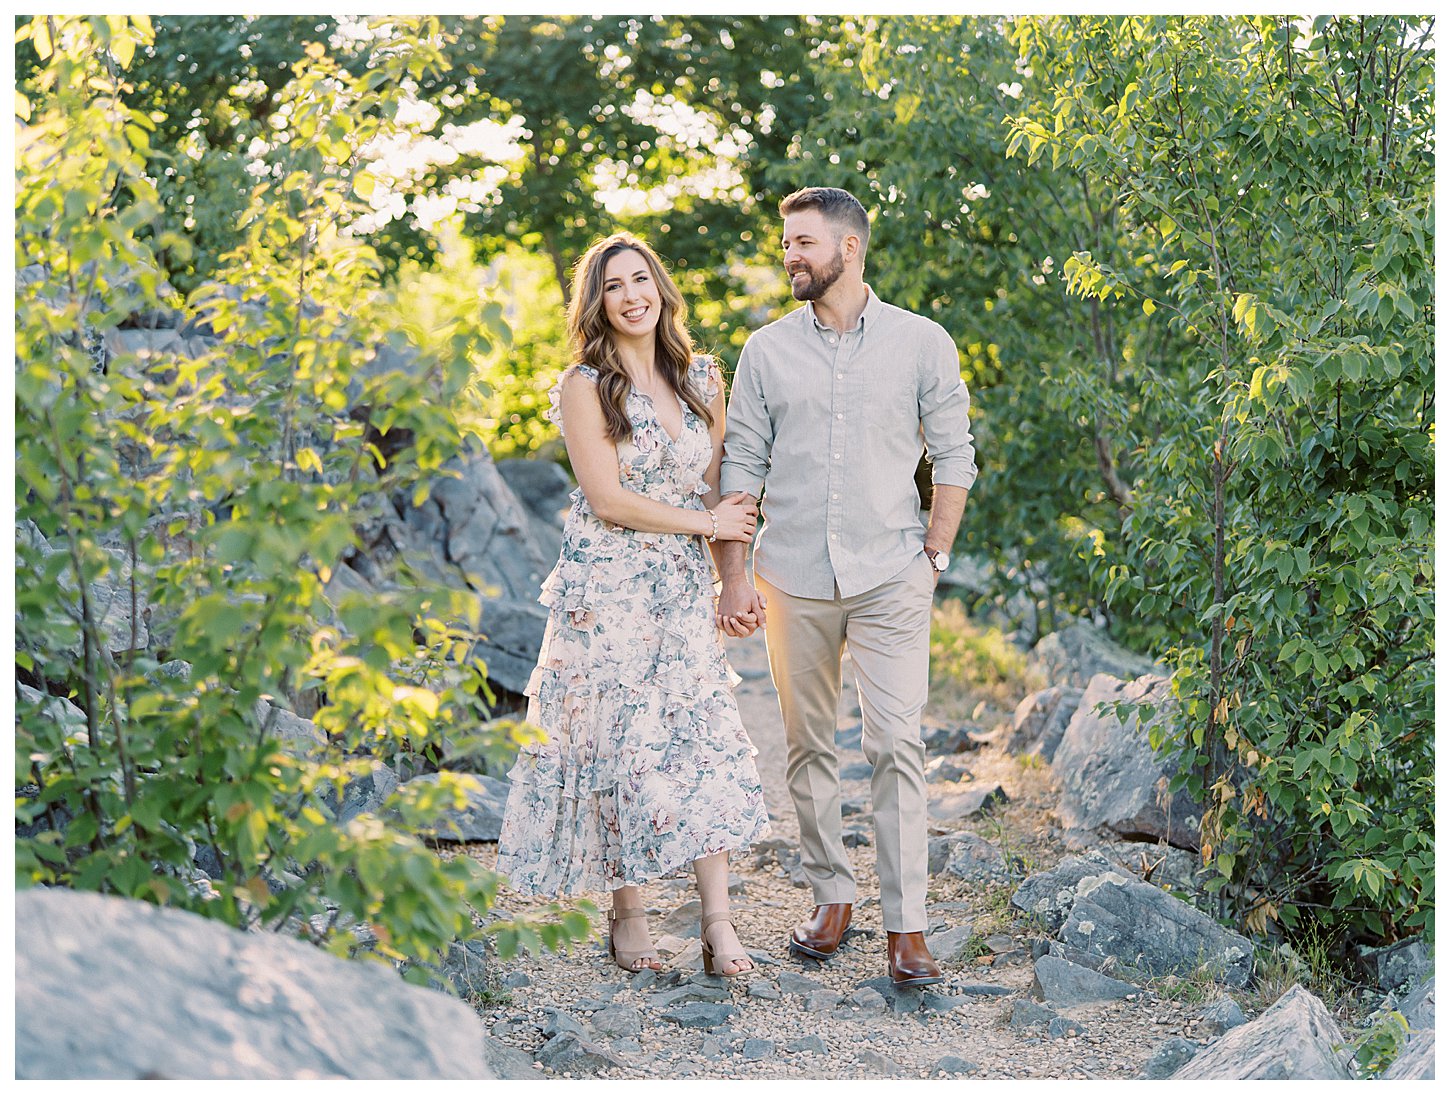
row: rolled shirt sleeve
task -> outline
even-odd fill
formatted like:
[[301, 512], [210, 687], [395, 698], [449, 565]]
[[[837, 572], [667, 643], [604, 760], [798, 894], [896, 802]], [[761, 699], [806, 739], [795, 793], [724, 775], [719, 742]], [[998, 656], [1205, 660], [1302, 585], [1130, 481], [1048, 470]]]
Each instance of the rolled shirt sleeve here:
[[773, 435], [773, 428], [761, 387], [751, 341], [743, 347], [735, 373], [728, 403], [723, 458], [721, 466], [721, 494], [742, 492], [759, 498], [769, 469]]
[[970, 396], [961, 376], [957, 349], [949, 334], [938, 326], [933, 337], [923, 341], [923, 358], [920, 364], [918, 406], [922, 432], [934, 484], [957, 486], [970, 489], [977, 477], [974, 445], [970, 427]]

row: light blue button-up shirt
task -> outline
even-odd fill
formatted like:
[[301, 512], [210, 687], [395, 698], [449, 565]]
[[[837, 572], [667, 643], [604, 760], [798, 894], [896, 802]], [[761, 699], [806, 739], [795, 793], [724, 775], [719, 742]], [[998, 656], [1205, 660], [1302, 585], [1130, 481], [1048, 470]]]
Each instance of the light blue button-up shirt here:
[[793, 596], [824, 599], [862, 594], [900, 573], [923, 548], [924, 532], [914, 474], [925, 445], [934, 483], [970, 488], [977, 476], [968, 398], [954, 341], [938, 323], [880, 301], [868, 287], [868, 304], [856, 328], [842, 335], [819, 322], [810, 303], [752, 334], [742, 351], [729, 398], [721, 488], [726, 493], [741, 491], [760, 497], [763, 521], [754, 551], [754, 573]]

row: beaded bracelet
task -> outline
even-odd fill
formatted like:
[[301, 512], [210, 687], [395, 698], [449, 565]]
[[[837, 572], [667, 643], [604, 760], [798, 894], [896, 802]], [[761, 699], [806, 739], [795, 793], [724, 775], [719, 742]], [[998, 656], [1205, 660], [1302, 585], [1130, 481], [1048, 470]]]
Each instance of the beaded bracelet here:
[[707, 543], [715, 543], [717, 539], [718, 529], [718, 520], [713, 510], [706, 509], [706, 511], [711, 521], [711, 532], [707, 539]]

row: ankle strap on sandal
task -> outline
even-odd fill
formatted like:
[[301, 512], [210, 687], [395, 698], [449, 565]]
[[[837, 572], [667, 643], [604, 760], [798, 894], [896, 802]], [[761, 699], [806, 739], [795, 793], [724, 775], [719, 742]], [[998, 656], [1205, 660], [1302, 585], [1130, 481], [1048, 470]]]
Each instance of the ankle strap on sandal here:
[[610, 909], [608, 913], [608, 919], [612, 922], [620, 920], [642, 917], [647, 916], [647, 911], [642, 908], [628, 908], [620, 910]]
[[703, 930], [716, 923], [722, 921], [730, 922], [731, 918], [731, 914], [727, 911], [716, 911], [703, 916], [701, 920], [701, 929]]

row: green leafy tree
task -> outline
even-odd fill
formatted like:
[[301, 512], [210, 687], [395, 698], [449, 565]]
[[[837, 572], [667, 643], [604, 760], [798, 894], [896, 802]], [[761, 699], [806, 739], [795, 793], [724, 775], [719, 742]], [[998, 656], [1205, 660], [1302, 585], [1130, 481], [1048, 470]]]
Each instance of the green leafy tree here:
[[[157, 249], [186, 250], [145, 167], [153, 118], [125, 103], [125, 69], [153, 34], [145, 17], [38, 17], [19, 30], [40, 62], [17, 101], [16, 336], [17, 564], [17, 768], [32, 784], [17, 802], [16, 886], [65, 885], [185, 907], [230, 923], [293, 932], [332, 950], [411, 963], [411, 978], [453, 940], [478, 935], [499, 880], [466, 855], [443, 861], [414, 834], [463, 800], [468, 778], [444, 772], [436, 784], [408, 784], [379, 811], [337, 823], [338, 804], [377, 768], [438, 752], [443, 740], [481, 748], [483, 670], [466, 601], [440, 589], [362, 596], [330, 585], [333, 568], [358, 545], [354, 522], [378, 496], [419, 496], [462, 440], [474, 359], [507, 333], [501, 322], [397, 334], [374, 251], [340, 231], [354, 209], [358, 150], [381, 130], [397, 85], [437, 63], [427, 20], [398, 32], [387, 65], [352, 78], [314, 44], [279, 93], [290, 135], [269, 147], [226, 255], [184, 303], [166, 287]], [[558, 923], [494, 923], [502, 950], [583, 937], [588, 921], [572, 910]], [[178, 306], [207, 345], [183, 347], [145, 318]], [[197, 855], [210, 855], [210, 882], [192, 868]], [[288, 706], [315, 712], [303, 731]]]
[[1195, 387], [1159, 435], [1143, 437], [1131, 522], [1096, 562], [1112, 603], [1152, 617], [1181, 604], [1198, 617], [1171, 652], [1178, 709], [1160, 743], [1183, 758], [1178, 782], [1204, 802], [1203, 857], [1217, 868], [1233, 910], [1259, 929], [1273, 916], [1293, 928], [1307, 912], [1352, 937], [1386, 940], [1433, 925], [1433, 572], [1431, 559], [1433, 415], [1433, 86], [1428, 19], [1326, 17], [1315, 19], [1114, 18], [1022, 20], [1014, 31], [1024, 62], [1054, 85], [1054, 101], [1031, 103], [1013, 122], [1013, 151], [1071, 165], [1121, 195], [1123, 255], [1079, 251], [1062, 262], [1073, 294], [1140, 303], [1180, 336]]

